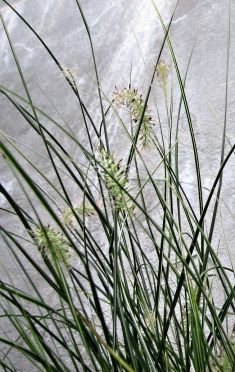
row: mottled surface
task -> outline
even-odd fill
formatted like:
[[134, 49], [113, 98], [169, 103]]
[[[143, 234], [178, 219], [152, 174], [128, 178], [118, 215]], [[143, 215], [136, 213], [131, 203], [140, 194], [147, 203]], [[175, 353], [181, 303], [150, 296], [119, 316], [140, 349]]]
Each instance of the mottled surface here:
[[[193, 45], [194, 49], [187, 81], [186, 90], [196, 135], [202, 172], [202, 180], [204, 188], [210, 188], [219, 167], [222, 132], [220, 125], [209, 106], [223, 123], [225, 94], [227, 22], [227, 0], [181, 0], [175, 14], [171, 30], [172, 40], [180, 70], [184, 74]], [[145, 93], [160, 48], [163, 36], [156, 14], [150, 0], [132, 0], [128, 1], [106, 0], [82, 0], [81, 2], [93, 39], [101, 85], [104, 93], [110, 100], [115, 85], [122, 87], [128, 85], [131, 67], [133, 84]], [[97, 96], [94, 71], [89, 42], [75, 1], [71, 0], [22, 0], [11, 2], [35, 29], [51, 49], [62, 65], [75, 69], [77, 80], [82, 97], [96, 123], [100, 123], [101, 118]], [[69, 125], [78, 135], [81, 142], [87, 143], [85, 129], [81, 124], [79, 107], [75, 98], [68, 85], [61, 76], [58, 69], [36, 38], [8, 7], [1, 0], [0, 7], [35, 104], [61, 121], [60, 114]], [[225, 172], [221, 206], [222, 230], [220, 222], [215, 233], [215, 247], [219, 246], [222, 253], [221, 258], [225, 263], [229, 262], [224, 236], [226, 235], [232, 261], [235, 263], [234, 241], [235, 237], [235, 160], [233, 156]], [[48, 172], [47, 161], [36, 154], [44, 154], [40, 139], [34, 134], [5, 97], [0, 95], [0, 126], [3, 131], [29, 147], [24, 149], [39, 166], [43, 166]], [[196, 182], [191, 147], [185, 115], [182, 114], [180, 129], [180, 144], [181, 176], [193, 201]], [[0, 31], [0, 84], [19, 93], [24, 95], [21, 82], [16, 69], [7, 40], [1, 26]], [[234, 126], [235, 108], [235, 7], [232, 0], [231, 47], [228, 110], [228, 124], [227, 135], [234, 144], [235, 130]], [[1, 159], [0, 167], [1, 181], [11, 194], [24, 205], [24, 201], [12, 173]], [[124, 157], [126, 152], [119, 126], [110, 120], [108, 127], [111, 139], [111, 145], [117, 155]], [[158, 2], [165, 21], [168, 21], [176, 1], [162, 0]], [[156, 99], [161, 112], [163, 108], [162, 95], [158, 86], [154, 83], [154, 95], [152, 102]], [[5, 267], [10, 268], [11, 260], [5, 246], [1, 245], [1, 257]], [[3, 223], [17, 233], [19, 228], [10, 217], [2, 217]], [[15, 272], [15, 280], [22, 286], [20, 274]], [[149, 153], [147, 157], [154, 167], [155, 160]], [[6, 206], [4, 198], [0, 196], [0, 207]], [[169, 61], [169, 54], [164, 51], [164, 58]], [[60, 139], [65, 145], [67, 140]], [[177, 86], [176, 77], [173, 84]], [[4, 278], [6, 273], [2, 270]]]

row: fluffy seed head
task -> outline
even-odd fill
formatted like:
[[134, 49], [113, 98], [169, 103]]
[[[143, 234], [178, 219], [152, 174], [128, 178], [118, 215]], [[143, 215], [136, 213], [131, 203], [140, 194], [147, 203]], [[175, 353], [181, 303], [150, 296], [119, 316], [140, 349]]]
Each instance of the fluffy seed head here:
[[68, 254], [69, 250], [69, 246], [62, 233], [57, 231], [53, 228], [49, 226], [38, 226], [33, 232], [34, 238], [37, 245], [42, 255], [52, 258], [54, 260], [56, 259], [62, 263], [67, 264]]
[[166, 63], [166, 62], [162, 60], [162, 61], [159, 62], [157, 66], [157, 75], [162, 86], [165, 86], [167, 81], [169, 71], [169, 67]]
[[[143, 147], [144, 147], [151, 143], [153, 139], [153, 123], [152, 118], [149, 111], [147, 107], [145, 109], [145, 104], [143, 100], [142, 95], [139, 94], [137, 89], [125, 88], [118, 90], [117, 87], [113, 94], [114, 98], [114, 103], [120, 106], [124, 106], [130, 110], [133, 122], [138, 123], [142, 119], [140, 131], [139, 136], [139, 140]], [[143, 114], [144, 111], [144, 116]]]

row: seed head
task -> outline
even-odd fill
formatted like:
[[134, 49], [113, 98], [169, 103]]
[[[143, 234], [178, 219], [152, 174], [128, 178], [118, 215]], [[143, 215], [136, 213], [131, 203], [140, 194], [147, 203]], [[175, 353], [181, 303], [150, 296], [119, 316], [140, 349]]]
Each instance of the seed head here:
[[37, 245], [42, 255], [52, 258], [54, 260], [56, 259], [67, 266], [68, 264], [67, 260], [69, 255], [69, 244], [65, 239], [62, 233], [57, 231], [49, 225], [47, 226], [38, 226], [33, 232], [34, 238]]
[[70, 207], [66, 208], [62, 213], [62, 218], [63, 222], [67, 225], [71, 225], [75, 222], [76, 218], [75, 219], [74, 212], [82, 217], [84, 213], [87, 216], [94, 214], [94, 209], [89, 203], [85, 202], [85, 203], [82, 202], [78, 205], [72, 210]]
[[64, 76], [70, 80], [70, 82], [74, 88], [77, 88], [77, 84], [76, 82], [78, 78], [78, 67], [75, 63], [75, 65], [71, 67], [69, 67], [62, 65], [63, 72], [61, 71], [59, 71], [59, 77], [61, 78], [65, 77]]
[[156, 316], [155, 311], [154, 311], [150, 309], [148, 309], [145, 316], [145, 323], [147, 328], [148, 328], [150, 332], [154, 333], [155, 331]]
[[131, 207], [130, 201], [123, 188], [127, 189], [128, 185], [128, 181], [124, 171], [121, 168], [121, 161], [115, 162], [113, 155], [109, 153], [104, 149], [100, 149], [100, 161], [102, 166], [102, 170], [104, 181], [109, 192], [114, 202], [115, 207], [123, 210]]
[[157, 75], [162, 86], [165, 86], [167, 81], [169, 71], [169, 67], [166, 63], [166, 62], [162, 60], [162, 61], [159, 62], [156, 69], [157, 69]]
[[[153, 139], [153, 123], [152, 118], [149, 111], [147, 107], [145, 108], [145, 104], [141, 94], [140, 96], [137, 89], [124, 88], [119, 90], [117, 88], [113, 94], [114, 98], [114, 103], [120, 106], [121, 105], [126, 106], [130, 111], [133, 122], [138, 123], [142, 119], [140, 131], [139, 135], [139, 139], [143, 147], [144, 147], [151, 143]], [[145, 113], [144, 110], [145, 109]]]

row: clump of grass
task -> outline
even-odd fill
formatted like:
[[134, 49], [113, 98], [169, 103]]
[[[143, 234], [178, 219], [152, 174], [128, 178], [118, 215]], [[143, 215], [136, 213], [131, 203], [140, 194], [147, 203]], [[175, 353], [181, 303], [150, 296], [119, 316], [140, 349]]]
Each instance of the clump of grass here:
[[[79, 1], [75, 1], [89, 37], [97, 85], [101, 116], [101, 123], [89, 112], [75, 83], [73, 73], [63, 67], [49, 48], [32, 27], [8, 2], [2, 1], [15, 12], [44, 47], [69, 85], [81, 108], [81, 120], [87, 135], [87, 142], [81, 141], [71, 130], [37, 107], [32, 97], [6, 25], [1, 16], [3, 26], [25, 93], [23, 97], [0, 85], [0, 92], [41, 140], [50, 163], [50, 178], [46, 169], [40, 169], [14, 139], [2, 132], [0, 148], [3, 159], [14, 173], [24, 198], [26, 208], [1, 183], [0, 192], [8, 204], [3, 211], [5, 216], [17, 219], [17, 233], [8, 226], [1, 226], [2, 240], [27, 283], [24, 290], [10, 277], [9, 282], [0, 277], [1, 320], [7, 320], [10, 331], [8, 336], [0, 335], [2, 350], [0, 364], [5, 371], [18, 371], [16, 353], [35, 370], [57, 371], [150, 371], [194, 371], [198, 372], [234, 370], [235, 351], [233, 338], [229, 337], [228, 323], [234, 320], [235, 307], [234, 276], [233, 268], [222, 264], [213, 238], [224, 169], [229, 166], [235, 145], [225, 153], [226, 125], [228, 98], [226, 93], [224, 128], [221, 150], [221, 163], [210, 190], [206, 193], [203, 187], [196, 138], [185, 90], [188, 69], [183, 77], [180, 72], [172, 44], [166, 27], [156, 5], [155, 9], [163, 29], [163, 40], [146, 96], [142, 97], [131, 85], [127, 88], [115, 91], [112, 105], [102, 93], [91, 34]], [[193, 199], [181, 179], [181, 163], [178, 159], [182, 144], [179, 137], [180, 118], [183, 108], [186, 114], [194, 164], [194, 172], [197, 182]], [[155, 132], [150, 111], [150, 96], [156, 77], [164, 90], [164, 110], [159, 111], [158, 133]], [[126, 137], [122, 137], [124, 154], [117, 148], [113, 149], [108, 123], [114, 114], [126, 132]], [[167, 89], [169, 66], [160, 59], [164, 48], [168, 47], [178, 86], [172, 86], [170, 97]], [[148, 150], [153, 152], [150, 165], [140, 148], [151, 143]], [[179, 89], [180, 100], [174, 116], [173, 89]], [[38, 248], [44, 258], [39, 262], [28, 247]], [[122, 106], [130, 113], [128, 123], [122, 121]], [[215, 282], [221, 289], [220, 306], [213, 287]], [[76, 162], [72, 152], [75, 147], [83, 162]], [[74, 254], [73, 266], [68, 263], [70, 251]], [[81, 203], [75, 206], [71, 201], [80, 196]], [[130, 177], [136, 181], [136, 187], [130, 188]], [[29, 170], [37, 174], [37, 183]], [[92, 144], [100, 143], [99, 152]], [[228, 91], [228, 62], [226, 91]], [[43, 221], [51, 219], [49, 226]], [[211, 221], [207, 211], [212, 211]], [[154, 169], [151, 163], [156, 158]], [[229, 42], [227, 57], [229, 61]]]
[[[225, 371], [229, 372], [233, 372], [234, 368], [234, 365], [231, 365], [229, 359], [225, 350], [221, 350], [219, 353], [219, 361], [218, 359], [219, 364], [218, 366], [213, 368], [213, 372]], [[234, 329], [230, 337], [231, 344], [233, 348], [234, 352], [235, 350], [235, 332]]]

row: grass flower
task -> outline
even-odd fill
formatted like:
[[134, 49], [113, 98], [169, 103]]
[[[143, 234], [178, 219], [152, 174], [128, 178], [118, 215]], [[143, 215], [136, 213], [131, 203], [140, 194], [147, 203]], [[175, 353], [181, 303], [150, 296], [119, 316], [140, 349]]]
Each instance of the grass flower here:
[[68, 264], [69, 250], [69, 246], [62, 233], [57, 231], [53, 228], [49, 226], [38, 226], [34, 231], [34, 238], [37, 245], [42, 255], [49, 257], [54, 260], [58, 260], [58, 261], [67, 265]]
[[74, 211], [69, 207], [68, 207], [64, 210], [62, 214], [62, 218], [63, 222], [67, 225], [72, 225], [75, 221], [75, 220], [74, 212], [76, 213], [80, 216], [83, 216], [84, 213], [87, 216], [92, 216], [90, 215], [94, 214], [94, 209], [89, 203], [85, 202], [86, 203], [81, 202], [79, 205], [74, 208]]
[[[117, 87], [113, 94], [114, 98], [114, 103], [120, 106], [125, 106], [130, 112], [132, 119], [135, 123], [139, 122], [142, 116], [144, 109], [144, 101], [142, 97], [143, 96], [138, 93], [138, 89], [133, 89], [129, 88], [117, 89]], [[139, 139], [143, 147], [144, 147], [151, 143], [153, 139], [153, 124], [152, 117], [149, 112], [147, 107], [143, 116], [140, 130]]]
[[130, 205], [130, 201], [128, 197], [122, 188], [126, 188], [128, 185], [128, 181], [126, 176], [124, 170], [122, 170], [120, 165], [121, 161], [116, 162], [112, 154], [110, 154], [103, 149], [100, 149], [100, 161], [103, 168], [103, 175], [105, 184], [114, 202], [115, 207], [119, 209], [127, 209]]
[[150, 332], [155, 333], [156, 316], [155, 311], [150, 309], [149, 308], [146, 312], [145, 319], [145, 323], [147, 328]]
[[63, 68], [63, 72], [61, 71], [59, 71], [58, 75], [60, 78], [64, 78], [64, 76], [69, 79], [73, 87], [77, 89], [78, 70], [78, 65], [76, 64], [71, 67], [69, 67], [64, 65], [60, 66]]
[[166, 85], [169, 72], [169, 67], [166, 63], [166, 62], [162, 60], [158, 63], [157, 68], [157, 75], [160, 82], [162, 86], [163, 87], [167, 86]]

